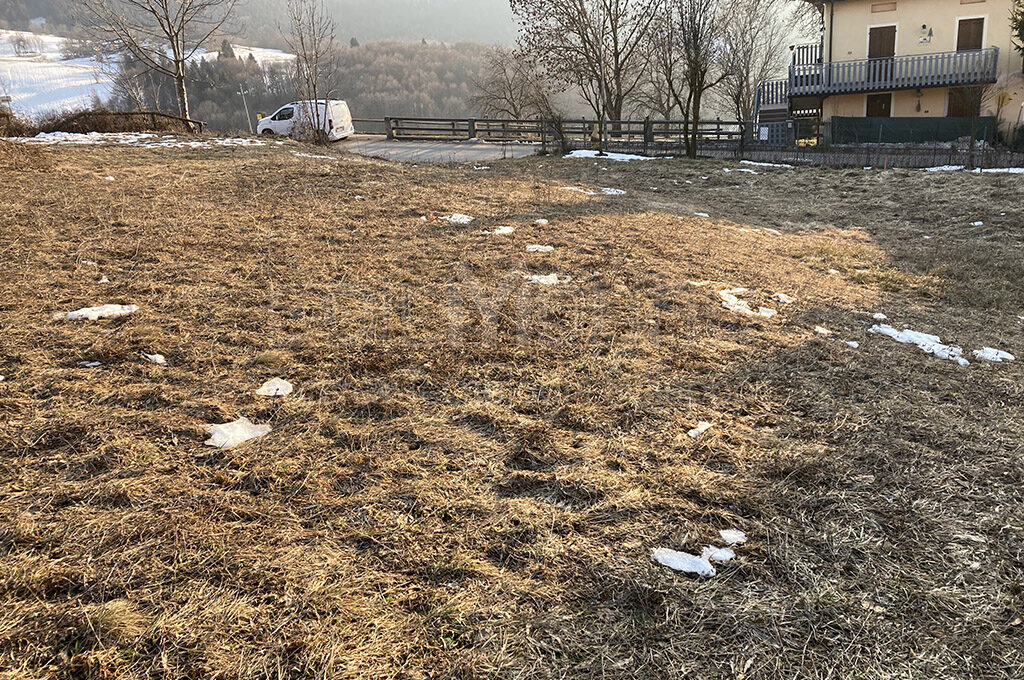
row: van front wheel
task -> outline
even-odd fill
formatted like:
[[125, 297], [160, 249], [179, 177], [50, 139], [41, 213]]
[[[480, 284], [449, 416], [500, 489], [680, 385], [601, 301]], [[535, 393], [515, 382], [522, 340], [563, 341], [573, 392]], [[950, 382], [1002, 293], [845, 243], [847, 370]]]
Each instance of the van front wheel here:
[[262, 136], [274, 136], [274, 131], [268, 128], [264, 129], [261, 133]]

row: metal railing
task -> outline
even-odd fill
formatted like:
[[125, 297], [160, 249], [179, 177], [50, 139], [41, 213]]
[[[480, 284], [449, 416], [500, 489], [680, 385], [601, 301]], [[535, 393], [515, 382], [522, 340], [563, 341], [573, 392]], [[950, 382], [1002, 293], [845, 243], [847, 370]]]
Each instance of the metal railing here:
[[793, 64], [790, 69], [789, 86], [790, 96], [813, 96], [983, 84], [997, 81], [999, 48], [992, 47], [988, 49], [871, 59], [807, 64]]

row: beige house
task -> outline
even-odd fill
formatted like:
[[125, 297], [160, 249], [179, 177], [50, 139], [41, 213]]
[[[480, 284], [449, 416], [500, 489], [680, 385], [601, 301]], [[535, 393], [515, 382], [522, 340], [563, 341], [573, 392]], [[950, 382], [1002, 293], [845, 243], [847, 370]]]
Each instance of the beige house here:
[[822, 17], [822, 35], [820, 43], [792, 47], [792, 61], [788, 80], [763, 84], [759, 96], [759, 116], [764, 122], [808, 118], [828, 121], [834, 118], [971, 118], [980, 115], [998, 117], [1004, 130], [1020, 127], [1024, 94], [1020, 53], [1015, 50], [1009, 21], [1014, 0], [813, 0]]

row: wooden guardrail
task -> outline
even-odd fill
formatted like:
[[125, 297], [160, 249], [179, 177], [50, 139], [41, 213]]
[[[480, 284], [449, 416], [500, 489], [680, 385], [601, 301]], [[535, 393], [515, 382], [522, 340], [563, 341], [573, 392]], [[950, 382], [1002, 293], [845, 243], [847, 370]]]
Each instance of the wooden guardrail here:
[[[412, 118], [391, 117], [383, 119], [383, 127], [388, 139], [454, 141], [477, 140], [500, 143], [535, 143], [573, 148], [590, 148], [593, 129], [599, 124], [597, 120], [577, 119], [554, 121], [549, 120]], [[607, 139], [611, 148], [647, 154], [678, 153], [685, 142], [686, 122], [680, 121], [633, 120], [607, 121]], [[750, 126], [741, 122], [714, 120], [698, 122], [697, 127], [698, 142], [702, 144], [741, 146]]]

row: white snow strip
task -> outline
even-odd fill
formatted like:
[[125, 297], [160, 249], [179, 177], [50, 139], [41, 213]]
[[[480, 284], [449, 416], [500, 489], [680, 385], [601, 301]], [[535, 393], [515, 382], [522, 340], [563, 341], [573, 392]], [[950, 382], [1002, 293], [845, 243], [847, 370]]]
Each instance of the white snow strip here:
[[766, 307], [761, 307], [755, 312], [749, 303], [738, 299], [737, 295], [748, 292], [747, 288], [739, 288], [735, 289], [719, 291], [719, 295], [722, 300], [725, 307], [735, 313], [763, 318], [771, 318], [777, 315], [777, 311]]
[[595, 196], [597, 192], [594, 192], [584, 189], [576, 187], [571, 187], [567, 186], [562, 188], [563, 190], [572, 191], [584, 194], [590, 196]]
[[783, 293], [777, 293], [773, 298], [784, 304], [791, 304], [795, 302], [795, 298]]
[[92, 267], [98, 266], [97, 262], [90, 260], [82, 260], [79, 262], [83, 265], [88, 266], [94, 266]]
[[788, 169], [793, 169], [794, 166], [787, 164], [781, 164], [762, 162], [757, 162], [746, 160], [742, 160], [739, 164], [761, 167], [781, 168]]
[[824, 336], [831, 336], [832, 332], [828, 329], [824, 327], [820, 326], [814, 326], [814, 333]]
[[336, 160], [336, 158], [331, 156], [305, 153], [297, 152], [292, 152], [294, 156], [305, 158], [315, 159], [330, 160]]
[[708, 546], [703, 549], [701, 556], [702, 558], [711, 562], [725, 563], [730, 561], [736, 557], [735, 551], [729, 547], [724, 547]]
[[846, 344], [850, 347], [856, 349], [858, 349], [860, 346], [859, 342], [853, 341], [848, 341], [844, 344]]
[[549, 221], [546, 219], [537, 219], [534, 224], [540, 226], [545, 226], [549, 224]]
[[574, 159], [590, 159], [599, 157], [603, 160], [608, 160], [618, 162], [642, 161], [655, 160], [655, 158], [651, 157], [637, 155], [614, 153], [607, 153], [599, 155], [599, 152], [592, 150], [576, 150], [565, 156], [565, 158]]
[[782, 232], [778, 230], [770, 228], [764, 228], [763, 230], [768, 233], [774, 236], [781, 236]]
[[744, 543], [748, 540], [747, 535], [742, 531], [734, 529], [726, 529], [719, 532], [720, 536], [724, 542], [731, 546]]
[[970, 223], [970, 226], [975, 227], [979, 227], [984, 226], [984, 222], [982, 221], [978, 221]]
[[694, 439], [698, 439], [701, 435], [713, 427], [713, 424], [705, 421], [701, 421], [696, 427], [688, 431], [688, 436]]
[[874, 325], [868, 332], [887, 336], [901, 343], [916, 345], [923, 351], [943, 359], [955, 361], [962, 366], [969, 366], [969, 362], [962, 356], [963, 352], [962, 348], [943, 344], [938, 336], [922, 333], [908, 329], [898, 331], [890, 325]]
[[456, 224], [467, 225], [475, 220], [475, 218], [459, 213], [455, 213], [448, 216], [443, 216], [439, 218], [440, 220]]
[[706, 213], [702, 212], [695, 212], [694, 215], [695, 216], [703, 218], [710, 218], [710, 215]]
[[716, 575], [716, 571], [708, 559], [690, 554], [665, 548], [652, 549], [651, 559], [657, 563], [677, 571], [696, 575], [708, 578]]
[[555, 249], [551, 246], [539, 245], [535, 244], [531, 244], [526, 246], [526, 252], [540, 252], [544, 253], [551, 252]]
[[888, 319], [887, 315], [883, 313], [876, 313], [872, 315], [872, 319], [883, 321]]
[[741, 168], [737, 170], [740, 172], [757, 175], [758, 174], [760, 174], [756, 171], [751, 169], [747, 169]]
[[101, 362], [97, 361], [81, 361], [76, 364], [79, 366], [87, 368], [93, 368], [101, 366]]
[[495, 230], [491, 231], [484, 230], [480, 233], [488, 235], [509, 235], [515, 232], [514, 227], [510, 226], [498, 226]]
[[148, 354], [143, 351], [140, 355], [152, 363], [159, 365], [166, 365], [166, 361], [165, 357], [161, 354]]
[[567, 283], [571, 281], [571, 278], [567, 277], [559, 277], [559, 275], [554, 273], [547, 275], [524, 275], [524, 280], [529, 283], [533, 283], [543, 285], [556, 285], [562, 283]]
[[478, 171], [486, 171], [492, 169], [488, 166], [474, 166], [473, 170]]
[[1014, 355], [1004, 351], [992, 348], [986, 347], [981, 350], [976, 350], [972, 353], [980, 359], [992, 362], [1015, 361]]
[[965, 169], [965, 166], [961, 165], [943, 165], [941, 166], [937, 166], [926, 168], [925, 167], [925, 171], [930, 172], [944, 172], [961, 171]]
[[606, 195], [612, 196], [621, 195], [625, 195], [627, 192], [624, 190], [613, 188], [602, 188], [601, 191]]
[[66, 320], [89, 320], [93, 321], [106, 318], [116, 318], [132, 314], [138, 310], [138, 306], [132, 305], [107, 304], [96, 307], [89, 307], [70, 312], [66, 316]]
[[270, 425], [255, 425], [245, 417], [241, 417], [235, 421], [223, 424], [205, 426], [211, 437], [205, 441], [205, 445], [223, 448], [232, 448], [252, 439], [264, 436], [270, 433], [272, 429]]
[[722, 172], [725, 173], [730, 173], [731, 171], [731, 169], [727, 168], [723, 168]]
[[259, 396], [266, 396], [270, 397], [285, 396], [293, 392], [293, 385], [289, 382], [280, 378], [275, 377], [265, 382], [255, 393]]

